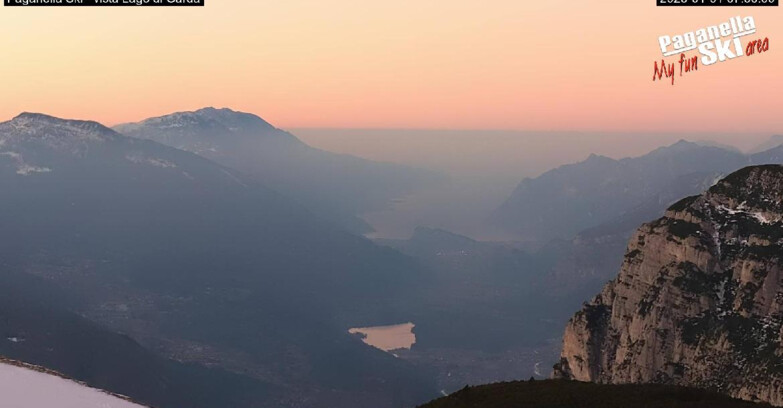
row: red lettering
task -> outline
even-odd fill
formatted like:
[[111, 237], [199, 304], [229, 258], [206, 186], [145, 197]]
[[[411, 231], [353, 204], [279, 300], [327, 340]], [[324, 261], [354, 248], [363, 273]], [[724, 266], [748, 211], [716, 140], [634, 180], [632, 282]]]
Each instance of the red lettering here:
[[689, 72], [692, 70], [698, 70], [698, 57], [685, 58], [687, 57], [683, 52], [679, 61], [680, 67], [680, 77], [685, 73]]
[[746, 47], [745, 53], [749, 56], [753, 55], [755, 52], [755, 46], [757, 41], [755, 40], [751, 41], [750, 41]]
[[769, 41], [768, 37], [763, 40], [756, 40], [750, 41], [746, 47], [745, 53], [749, 56], [759, 53], [765, 52], [769, 50]]
[[654, 70], [653, 81], [662, 79], [664, 75], [668, 78], [671, 78], [672, 85], [674, 85], [674, 76], [675, 65], [676, 64], [672, 63], [667, 66], [664, 60], [661, 60], [661, 66], [658, 65], [657, 60], [654, 64]]

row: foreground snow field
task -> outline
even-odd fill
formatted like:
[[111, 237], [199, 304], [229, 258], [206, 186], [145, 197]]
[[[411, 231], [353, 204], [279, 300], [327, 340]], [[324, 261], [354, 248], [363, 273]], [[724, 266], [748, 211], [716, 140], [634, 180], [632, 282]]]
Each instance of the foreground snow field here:
[[37, 371], [31, 367], [24, 367], [0, 361], [0, 406], [7, 408], [39, 408], [46, 407], [69, 408], [146, 408], [121, 398], [67, 379], [62, 378], [56, 375]]

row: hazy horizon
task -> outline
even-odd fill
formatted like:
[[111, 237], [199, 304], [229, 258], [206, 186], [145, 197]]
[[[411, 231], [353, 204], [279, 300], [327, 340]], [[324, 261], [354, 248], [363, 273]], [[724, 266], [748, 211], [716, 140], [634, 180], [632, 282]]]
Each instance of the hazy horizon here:
[[289, 128], [285, 129], [314, 147], [338, 153], [349, 154], [373, 160], [391, 162], [426, 168], [456, 175], [481, 174], [504, 177], [512, 173], [516, 177], [534, 177], [555, 167], [584, 160], [591, 154], [606, 156], [615, 159], [641, 156], [657, 148], [673, 144], [682, 139], [696, 143], [709, 142], [747, 152], [779, 133], [675, 132], [608, 132], [531, 131], [507, 129], [418, 129], [390, 128], [386, 129], [368, 128]]
[[309, 129], [293, 128], [287, 130], [314, 147], [339, 153], [349, 154], [373, 160], [397, 163], [437, 171], [450, 177], [450, 181], [392, 203], [387, 208], [364, 214], [363, 218], [377, 230], [369, 236], [376, 238], [408, 238], [418, 226], [440, 228], [481, 240], [508, 240], [514, 238], [486, 224], [487, 217], [506, 200], [514, 189], [523, 179], [534, 177], [563, 165], [584, 161], [592, 153], [617, 159], [642, 156], [657, 148], [670, 145], [684, 139], [694, 142], [711, 142], [734, 147], [742, 151], [752, 149], [770, 138], [773, 134], [682, 133], [558, 132], [533, 132], [501, 130], [344, 129]]

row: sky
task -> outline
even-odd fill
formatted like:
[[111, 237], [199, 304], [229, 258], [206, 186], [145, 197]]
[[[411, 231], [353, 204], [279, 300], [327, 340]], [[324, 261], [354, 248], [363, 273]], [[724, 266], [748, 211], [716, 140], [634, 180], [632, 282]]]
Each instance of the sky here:
[[[776, 41], [783, 41], [783, 15], [780, 8], [656, 8], [651, 0], [552, 1], [398, 0], [393, 2], [358, 0], [207, 0], [204, 8], [0, 8], [0, 48], [4, 54], [0, 70], [0, 119], [10, 118], [22, 111], [46, 112], [57, 116], [97, 120], [110, 125], [204, 106], [229, 107], [258, 114], [281, 128], [507, 129], [533, 131], [565, 131], [781, 133], [783, 125], [779, 99], [783, 91], [783, 52]], [[770, 52], [709, 66], [676, 80], [675, 85], [652, 81], [653, 62], [662, 58], [656, 39], [662, 34], [677, 34], [720, 23], [735, 15], [754, 15], [759, 35], [770, 38]]]

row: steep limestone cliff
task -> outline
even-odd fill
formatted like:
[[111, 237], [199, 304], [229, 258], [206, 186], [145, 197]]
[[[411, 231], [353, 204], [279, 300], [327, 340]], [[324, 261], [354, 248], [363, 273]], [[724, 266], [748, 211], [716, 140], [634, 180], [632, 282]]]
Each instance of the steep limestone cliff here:
[[554, 377], [605, 383], [664, 383], [706, 388], [749, 400], [765, 401], [783, 407], [783, 166], [755, 166], [743, 169], [725, 178], [700, 196], [686, 198], [670, 207], [664, 217], [640, 227], [630, 241], [619, 276], [570, 320], [566, 328], [561, 360], [555, 367]]

